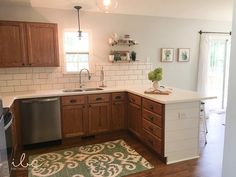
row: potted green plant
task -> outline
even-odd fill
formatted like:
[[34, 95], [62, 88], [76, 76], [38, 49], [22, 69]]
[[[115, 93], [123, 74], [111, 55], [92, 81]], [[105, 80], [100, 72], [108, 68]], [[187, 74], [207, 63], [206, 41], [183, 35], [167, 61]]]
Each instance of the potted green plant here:
[[154, 70], [148, 73], [148, 79], [152, 81], [153, 83], [153, 89], [156, 90], [159, 88], [159, 81], [161, 81], [163, 76], [163, 71], [161, 67], [160, 67], [158, 68], [157, 68]]

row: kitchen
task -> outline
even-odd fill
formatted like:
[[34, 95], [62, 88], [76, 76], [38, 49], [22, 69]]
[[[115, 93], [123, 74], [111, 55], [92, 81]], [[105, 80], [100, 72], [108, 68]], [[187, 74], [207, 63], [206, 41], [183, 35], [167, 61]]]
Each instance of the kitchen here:
[[[199, 149], [198, 145], [199, 105], [200, 101], [207, 97], [188, 90], [196, 90], [197, 67], [198, 61], [199, 30], [222, 31], [231, 31], [231, 22], [177, 18], [173, 18], [127, 15], [109, 14], [97, 12], [89, 12], [82, 9], [89, 9], [86, 5], [80, 9], [81, 28], [84, 35], [88, 34], [89, 47], [84, 47], [83, 54], [89, 56], [89, 62], [83, 66], [88, 67], [91, 75], [91, 80], [86, 73], [78, 74], [82, 68], [78, 67], [78, 73], [68, 72], [76, 68], [66, 67], [73, 63], [66, 59], [73, 52], [72, 47], [66, 47], [65, 33], [72, 34], [78, 31], [78, 14], [74, 8], [77, 3], [65, 4], [64, 8], [45, 8], [45, 2], [34, 1], [30, 2], [33, 7], [28, 7], [29, 2], [24, 1], [20, 7], [7, 2], [0, 10], [1, 20], [14, 21], [24, 21], [19, 24], [12, 24], [26, 30], [24, 33], [25, 39], [22, 45], [26, 50], [20, 55], [23, 57], [15, 57], [14, 63], [0, 62], [2, 64], [20, 67], [1, 68], [0, 89], [4, 107], [13, 109], [14, 120], [16, 125], [15, 142], [21, 148], [29, 134], [28, 120], [24, 121], [25, 116], [32, 114], [32, 121], [37, 120], [33, 124], [40, 125], [37, 132], [33, 132], [38, 135], [43, 133], [51, 135], [62, 127], [62, 134], [53, 140], [63, 139], [62, 140], [72, 139], [77, 147], [76, 140], [80, 141], [81, 137], [85, 137], [84, 141], [89, 141], [91, 137], [96, 139], [97, 135], [106, 136], [104, 132], [110, 132], [129, 129], [139, 139], [146, 139], [147, 148], [158, 146], [156, 156], [160, 156], [165, 163], [172, 163], [197, 157]], [[191, 137], [182, 137], [183, 141], [187, 138], [186, 146], [192, 145], [188, 153], [173, 154], [175, 146], [171, 145], [171, 140], [176, 139], [175, 135], [171, 135], [168, 129], [174, 131], [179, 122], [186, 122], [185, 128], [194, 129]], [[156, 116], [163, 117], [165, 121], [156, 122], [161, 131], [157, 140], [163, 140], [160, 144], [156, 145], [156, 141], [150, 143], [151, 136], [139, 132], [147, 122], [142, 125], [142, 119], [145, 115], [145, 109], [148, 113], [152, 112]], [[164, 69], [163, 79], [161, 84], [171, 86], [162, 89], [173, 92], [169, 95], [156, 95], [144, 94], [145, 90], [152, 86], [152, 82], [148, 80], [148, 72], [160, 66]], [[128, 50], [137, 52], [137, 62], [108, 62], [108, 55], [111, 50]], [[128, 34], [138, 44], [133, 46], [115, 46], [109, 45], [109, 39], [116, 37], [115, 33], [122, 38]], [[161, 48], [165, 47], [174, 48], [174, 62], [160, 62]], [[177, 48], [191, 48], [189, 62], [177, 62]], [[61, 117], [61, 122], [51, 122], [45, 123], [49, 117]], [[44, 112], [43, 122], [37, 122], [38, 118], [32, 110], [36, 111], [41, 116]], [[41, 24], [49, 36], [41, 36], [39, 28]], [[91, 91], [80, 90], [81, 83], [85, 84], [84, 88], [96, 89]], [[55, 130], [55, 126], [48, 128], [53, 132], [46, 132], [46, 127], [55, 124], [60, 128]], [[176, 125], [171, 126], [173, 114], [177, 116]], [[126, 120], [131, 117], [139, 117], [140, 123], [135, 124], [137, 120]], [[104, 84], [108, 87], [101, 87], [103, 81], [102, 72], [106, 73]], [[19, 51], [15, 50], [10, 57], [14, 58], [14, 54]], [[46, 54], [50, 59], [42, 60]], [[41, 48], [36, 45], [40, 43], [44, 44]], [[186, 123], [189, 116], [192, 122]], [[19, 133], [19, 129], [28, 131]], [[102, 118], [96, 123], [98, 117]], [[110, 140], [105, 138], [103, 142]], [[153, 105], [153, 109], [148, 108]], [[25, 144], [35, 144], [31, 142]], [[100, 88], [104, 90], [96, 90]], [[54, 110], [56, 104], [57, 109]]]

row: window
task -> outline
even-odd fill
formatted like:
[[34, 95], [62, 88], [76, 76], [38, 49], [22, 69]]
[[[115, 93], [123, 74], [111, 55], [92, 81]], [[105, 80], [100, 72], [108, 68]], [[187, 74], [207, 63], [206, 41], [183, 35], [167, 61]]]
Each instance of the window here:
[[82, 35], [83, 37], [79, 41], [78, 32], [65, 32], [64, 35], [64, 40], [65, 60], [65, 71], [68, 73], [78, 72], [82, 69], [84, 68], [89, 69], [89, 35], [87, 32], [83, 32]]

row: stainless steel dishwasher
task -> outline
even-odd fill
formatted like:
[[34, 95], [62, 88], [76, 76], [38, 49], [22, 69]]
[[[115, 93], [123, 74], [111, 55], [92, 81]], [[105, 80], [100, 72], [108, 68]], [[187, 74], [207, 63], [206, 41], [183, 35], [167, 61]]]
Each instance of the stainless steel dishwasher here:
[[61, 139], [61, 123], [60, 102], [60, 98], [58, 97], [51, 97], [49, 98], [45, 98], [31, 99], [21, 100], [20, 105], [21, 126], [22, 128], [22, 139], [23, 145], [29, 145], [33, 144], [59, 140]]

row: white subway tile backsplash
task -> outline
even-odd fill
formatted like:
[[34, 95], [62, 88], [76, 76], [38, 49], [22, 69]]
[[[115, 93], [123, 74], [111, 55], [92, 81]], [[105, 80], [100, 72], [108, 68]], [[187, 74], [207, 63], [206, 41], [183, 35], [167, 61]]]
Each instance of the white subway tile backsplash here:
[[[79, 74], [64, 74], [64, 67], [50, 68], [45, 68], [40, 67], [38, 68], [28, 68], [8, 68], [0, 69], [0, 92], [36, 91], [39, 90], [61, 89], [70, 88], [75, 88], [79, 87]], [[100, 79], [100, 72], [102, 65], [105, 73], [105, 84], [108, 86], [117, 86], [134, 85], [151, 84], [147, 77], [147, 73], [150, 72], [152, 65], [149, 63], [141, 63], [138, 62], [134, 63], [108, 63], [96, 64], [93, 71], [91, 80], [88, 80], [86, 73], [82, 75], [82, 82], [86, 84], [87, 87], [98, 86], [101, 84]]]

